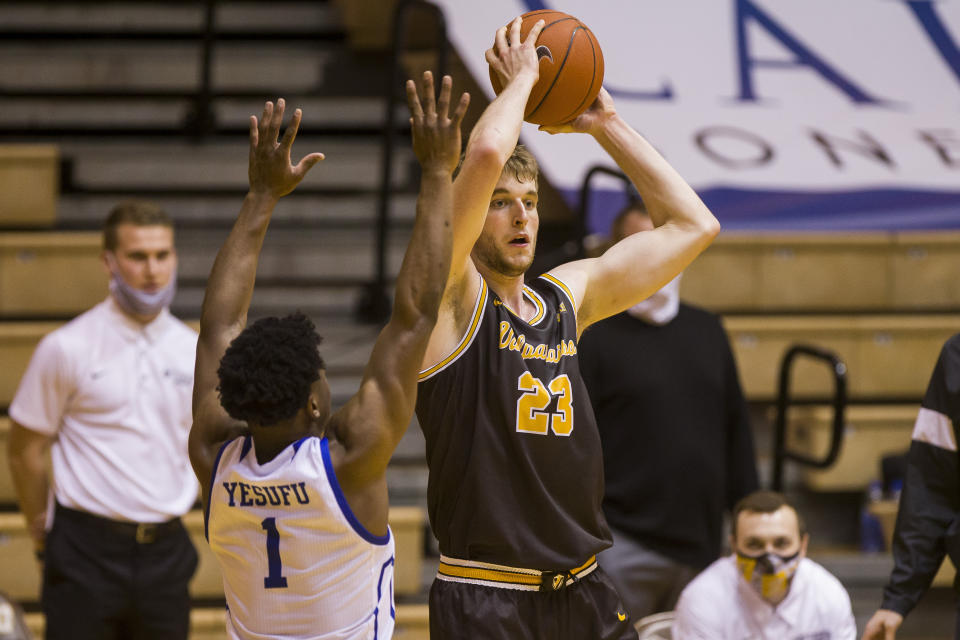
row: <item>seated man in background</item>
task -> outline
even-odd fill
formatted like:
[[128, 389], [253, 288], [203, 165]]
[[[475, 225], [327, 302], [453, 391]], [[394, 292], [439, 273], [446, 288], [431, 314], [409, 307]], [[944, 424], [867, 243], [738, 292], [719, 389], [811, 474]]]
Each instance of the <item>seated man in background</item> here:
[[[615, 544], [598, 555], [598, 562], [612, 580], [634, 621], [656, 612], [673, 610], [682, 589], [696, 574], [721, 555], [723, 511], [730, 510], [739, 499], [758, 488], [755, 454], [747, 407], [740, 386], [736, 366], [725, 331], [714, 313], [679, 302], [679, 275], [660, 290], [624, 312], [598, 322], [583, 334], [580, 341], [580, 366], [600, 430], [606, 490], [603, 507]], [[640, 201], [628, 205], [615, 219], [611, 235], [614, 244], [635, 233], [651, 230], [655, 227]]]
[[731, 544], [735, 553], [714, 562], [683, 590], [676, 611], [673, 636], [676, 640], [713, 640], [750, 638], [768, 640], [855, 640], [856, 629], [849, 596], [839, 581], [821, 566], [805, 557], [809, 538], [801, 517], [781, 494], [758, 490], [737, 503], [733, 514]]

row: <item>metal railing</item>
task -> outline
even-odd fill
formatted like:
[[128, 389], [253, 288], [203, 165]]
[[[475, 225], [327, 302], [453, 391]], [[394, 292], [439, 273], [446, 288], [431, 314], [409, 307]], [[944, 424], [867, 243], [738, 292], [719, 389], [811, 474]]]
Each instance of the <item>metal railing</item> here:
[[196, 141], [202, 140], [206, 136], [215, 130], [216, 124], [212, 106], [212, 68], [213, 50], [216, 43], [216, 8], [217, 0], [204, 0], [204, 16], [203, 31], [201, 39], [202, 44], [200, 54], [200, 77], [196, 94], [193, 99], [192, 109], [186, 118], [185, 127], [187, 134]]
[[[834, 352], [814, 346], [801, 344], [795, 344], [788, 349], [781, 360], [774, 439], [772, 481], [773, 491], [781, 491], [783, 487], [784, 463], [789, 460], [805, 466], [823, 469], [830, 467], [836, 460], [841, 450], [844, 428], [844, 413], [847, 402], [846, 365]], [[787, 449], [787, 414], [791, 403], [790, 384], [792, 367], [799, 356], [806, 356], [825, 363], [832, 374], [833, 382], [833, 393], [831, 401], [833, 412], [831, 442], [829, 449], [825, 456], [819, 458]]]
[[373, 280], [366, 286], [357, 309], [357, 319], [363, 322], [382, 323], [390, 314], [391, 305], [387, 290], [387, 241], [390, 224], [391, 182], [396, 129], [394, 114], [397, 104], [397, 93], [404, 81], [404, 72], [401, 58], [407, 46], [407, 26], [411, 9], [420, 8], [433, 13], [437, 22], [435, 48], [437, 59], [435, 78], [442, 78], [447, 69], [447, 48], [446, 21], [441, 8], [425, 0], [399, 0], [395, 6], [392, 27], [391, 68], [384, 94], [385, 111], [381, 150], [381, 178], [378, 199], [378, 212], [375, 230], [376, 264]]
[[624, 184], [624, 188], [630, 199], [634, 199], [638, 196], [631, 192], [632, 184], [627, 176], [618, 169], [602, 165], [594, 165], [587, 170], [581, 184], [577, 214], [574, 230], [578, 247], [577, 256], [584, 256], [584, 240], [588, 234], [588, 226], [590, 199], [592, 192], [592, 179], [598, 175], [607, 175], [621, 180]]

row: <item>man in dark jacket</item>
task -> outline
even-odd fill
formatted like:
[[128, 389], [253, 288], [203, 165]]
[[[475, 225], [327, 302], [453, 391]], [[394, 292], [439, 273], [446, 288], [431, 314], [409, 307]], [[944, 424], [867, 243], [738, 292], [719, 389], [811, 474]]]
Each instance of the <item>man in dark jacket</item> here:
[[[914, 607], [929, 587], [945, 556], [949, 555], [955, 566], [960, 560], [960, 462], [958, 458], [957, 431], [960, 426], [960, 333], [945, 341], [921, 405], [913, 432], [904, 487], [900, 502], [893, 542], [894, 567], [883, 595], [881, 606], [865, 627], [863, 640], [892, 640], [903, 619]], [[954, 637], [960, 639], [960, 614]]]
[[[686, 583], [721, 554], [723, 512], [758, 487], [754, 450], [747, 409], [727, 336], [717, 316], [703, 309], [679, 302], [679, 277], [627, 311], [597, 323], [582, 335], [580, 347], [581, 371], [593, 405], [601, 437], [606, 491], [602, 507], [613, 533], [614, 546], [599, 555], [598, 561], [614, 582], [631, 616], [636, 620], [652, 613], [672, 609]], [[613, 224], [613, 241], [654, 227], [639, 202], [621, 212]]]

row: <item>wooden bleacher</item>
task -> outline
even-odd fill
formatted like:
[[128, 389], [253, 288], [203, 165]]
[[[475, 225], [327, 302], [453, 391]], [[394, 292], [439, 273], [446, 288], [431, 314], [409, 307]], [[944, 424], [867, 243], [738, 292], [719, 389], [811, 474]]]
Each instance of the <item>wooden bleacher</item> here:
[[[839, 315], [792, 316], [738, 315], [726, 316], [724, 320], [739, 365], [741, 379], [747, 398], [756, 401], [772, 399], [776, 395], [777, 374], [781, 356], [790, 344], [801, 342], [816, 344], [836, 351], [847, 364], [850, 397], [895, 399], [918, 398], [922, 394], [943, 342], [960, 329], [960, 314], [922, 314], [900, 315], [876, 314], [843, 314]], [[37, 343], [44, 335], [58, 326], [56, 322], [2, 322], [0, 326], [0, 361], [5, 365], [0, 370], [0, 407], [9, 404], [21, 376]], [[830, 391], [831, 380], [823, 367], [806, 362], [799, 362], [795, 370], [794, 388], [798, 394], [823, 395]]]
[[[426, 604], [401, 604], [396, 607], [396, 625], [392, 640], [429, 640], [428, 612]], [[226, 640], [225, 624], [226, 616], [225, 608], [219, 607], [204, 607], [191, 610], [190, 640]], [[27, 626], [36, 638], [43, 637], [44, 619], [42, 613], [31, 613], [26, 615]]]
[[[712, 246], [687, 269], [682, 284], [683, 299], [716, 310], [740, 313], [798, 312], [861, 313], [951, 311], [960, 309], [960, 246], [960, 233], [897, 233], [865, 235], [830, 234], [790, 236], [748, 235], [721, 235]], [[0, 317], [76, 314], [102, 299], [106, 289], [106, 274], [99, 260], [101, 238], [98, 232], [4, 232], [0, 233]], [[70, 287], [64, 286], [63, 273], [71, 274]]]
[[[834, 350], [847, 365], [848, 397], [855, 403], [847, 412], [848, 427], [838, 463], [827, 471], [803, 470], [800, 475], [806, 488], [813, 491], [863, 491], [870, 480], [879, 476], [879, 460], [884, 454], [908, 448], [912, 422], [943, 342], [960, 329], [960, 232], [875, 232], [871, 233], [723, 234], [686, 270], [681, 287], [682, 299], [723, 313], [746, 396], [753, 402], [770, 403], [776, 398], [780, 360], [788, 347], [799, 342]], [[812, 453], [825, 451], [827, 409], [810, 407], [794, 411], [795, 443]], [[822, 364], [800, 359], [794, 369], [792, 392], [800, 398], [827, 397], [833, 379]]]
[[916, 233], [751, 234], [724, 233], [685, 271], [681, 292], [684, 299], [718, 311], [755, 312], [786, 311], [805, 313], [812, 311], [838, 311], [868, 312], [960, 309], [960, 238], [958, 232]]
[[102, 235], [98, 232], [48, 232], [0, 232], [0, 316], [7, 318], [25, 317], [62, 317], [80, 313], [105, 298], [107, 291], [107, 273], [99, 258]]
[[8, 406], [13, 397], [21, 377], [27, 366], [35, 348], [42, 337], [62, 324], [61, 322], [47, 321], [43, 322], [0, 322], [0, 388], [0, 407]]
[[[833, 466], [823, 470], [804, 468], [801, 472], [805, 485], [814, 491], [860, 491], [880, 474], [879, 461], [885, 456], [905, 453], [910, 445], [912, 431], [920, 404], [900, 404], [896, 405], [852, 405], [845, 409], [845, 428], [840, 455]], [[793, 427], [788, 440], [789, 449], [817, 457], [825, 456], [829, 449], [832, 432], [833, 408], [824, 406], [795, 406], [788, 412], [788, 420]]]
[[[922, 314], [900, 315], [878, 314], [807, 315], [770, 316], [762, 315], [730, 316], [723, 318], [738, 364], [742, 384], [749, 399], [771, 400], [776, 396], [780, 359], [790, 345], [800, 342], [817, 345], [835, 351], [847, 364], [848, 388], [850, 398], [886, 401], [919, 397], [923, 394], [944, 340], [960, 330], [960, 314]], [[802, 361], [796, 364], [792, 387], [798, 395], [826, 395], [831, 391], [832, 378], [823, 365]]]
[[59, 190], [59, 151], [56, 145], [46, 144], [0, 144], [0, 227], [35, 228], [52, 228], [56, 218], [56, 207]]

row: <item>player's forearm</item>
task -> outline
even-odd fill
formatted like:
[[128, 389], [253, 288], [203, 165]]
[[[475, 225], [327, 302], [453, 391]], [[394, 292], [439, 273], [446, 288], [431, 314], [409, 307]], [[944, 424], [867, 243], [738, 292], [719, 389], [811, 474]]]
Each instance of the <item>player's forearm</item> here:
[[537, 80], [536, 74], [522, 73], [516, 76], [490, 104], [484, 111], [472, 131], [465, 151], [469, 155], [473, 152], [487, 152], [499, 155], [499, 163], [501, 167], [509, 157], [518, 141], [526, 105], [531, 91]]
[[21, 511], [24, 515], [30, 535], [36, 548], [43, 548], [44, 528], [49, 488], [49, 484], [46, 473], [46, 448], [36, 443], [24, 443], [13, 435], [8, 446], [8, 455], [11, 474]]
[[239, 215], [226, 241], [218, 253], [207, 284], [201, 315], [201, 330], [214, 330], [218, 328], [235, 326], [244, 322], [253, 292], [259, 256], [271, 215], [277, 199], [270, 195], [249, 192], [245, 198]]
[[482, 230], [490, 196], [504, 166], [517, 144], [527, 98], [537, 78], [528, 74], [517, 76], [484, 111], [471, 133], [467, 143], [461, 168], [455, 187], [453, 266], [452, 278], [456, 279], [464, 275], [464, 265], [468, 264], [471, 251]]
[[720, 224], [696, 193], [670, 164], [637, 132], [618, 116], [612, 116], [595, 135], [596, 139], [635, 185], [645, 204], [656, 227], [668, 222], [697, 230], [708, 238], [714, 237], [720, 230]]
[[397, 279], [394, 314], [416, 321], [426, 319], [432, 323], [436, 322], [440, 304], [450, 271], [453, 239], [452, 231], [453, 201], [450, 172], [444, 168], [426, 168], [422, 175], [415, 222], [410, 241]]

